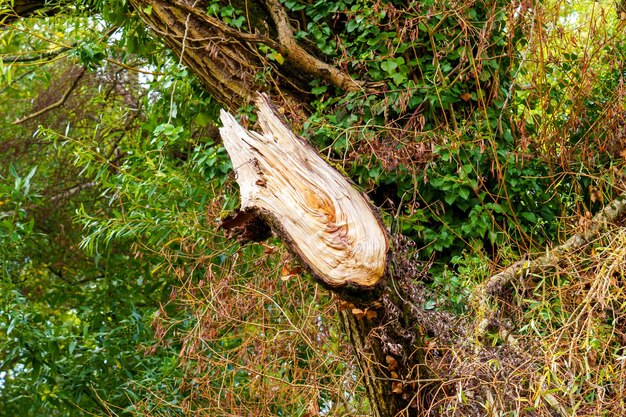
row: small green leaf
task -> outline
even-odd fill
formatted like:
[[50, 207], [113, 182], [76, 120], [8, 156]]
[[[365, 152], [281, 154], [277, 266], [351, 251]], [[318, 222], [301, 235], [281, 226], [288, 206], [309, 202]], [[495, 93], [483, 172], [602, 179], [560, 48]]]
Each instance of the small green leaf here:
[[392, 75], [392, 78], [395, 84], [398, 85], [406, 81], [407, 79], [407, 78], [406, 74], [399, 72], [397, 72]]
[[383, 70], [389, 74], [393, 74], [398, 66], [398, 63], [394, 60], [385, 60], [387, 61], [383, 61], [380, 65], [382, 70]]
[[194, 120], [197, 125], [201, 127], [204, 127], [208, 125], [211, 121], [211, 117], [208, 113], [204, 112], [200, 112], [195, 116]]
[[231, 25], [235, 27], [240, 28], [242, 27], [244, 22], [245, 22], [245, 17], [243, 16], [239, 16], [238, 18], [234, 19], [230, 22]]
[[312, 88], [311, 93], [317, 95], [321, 94], [327, 91], [327, 86], [320, 86]]
[[348, 33], [353, 32], [359, 25], [359, 21], [356, 19], [352, 19], [350, 20], [349, 20], [346, 26], [346, 29]]
[[17, 323], [17, 317], [13, 317], [13, 318], [9, 324], [8, 328], [6, 332], [7, 337], [11, 332], [12, 332], [15, 327]]
[[369, 172], [369, 176], [373, 178], [377, 178], [380, 174], [381, 172], [381, 168], [380, 166], [376, 166], [376, 167], [370, 169]]
[[218, 16], [220, 9], [220, 5], [217, 3], [213, 3], [209, 5], [207, 9], [207, 14], [213, 16]]
[[454, 202], [457, 198], [457, 194], [454, 192], [450, 192], [445, 195], [444, 200], [450, 205], [454, 203]]

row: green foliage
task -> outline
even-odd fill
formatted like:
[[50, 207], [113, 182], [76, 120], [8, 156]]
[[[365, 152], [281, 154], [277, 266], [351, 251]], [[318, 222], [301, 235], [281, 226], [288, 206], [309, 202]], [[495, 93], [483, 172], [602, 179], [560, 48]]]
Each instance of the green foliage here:
[[[514, 88], [526, 74], [532, 75], [537, 66], [519, 59], [515, 52], [524, 53], [526, 39], [519, 29], [525, 24], [520, 15], [515, 18], [508, 2], [468, 2], [461, 6], [443, 1], [415, 4], [403, 10], [402, 17], [394, 6], [347, 1], [302, 6], [310, 20], [306, 37], [316, 42], [320, 51], [341, 62], [350, 56], [349, 67], [355, 78], [387, 83], [384, 91], [334, 95], [325, 88], [313, 86], [313, 93], [321, 96], [313, 103], [317, 110], [304, 126], [308, 136], [322, 147], [327, 147], [356, 182], [366, 190], [378, 205], [387, 205], [396, 216], [390, 220], [398, 230], [419, 242], [425, 259], [433, 257], [444, 265], [464, 250], [485, 252], [494, 256], [503, 246], [511, 246], [521, 253], [540, 250], [557, 236], [561, 223], [557, 220], [574, 208], [569, 201], [573, 192], [588, 203], [590, 196], [585, 190], [591, 186], [591, 178], [604, 174], [608, 166], [598, 167], [597, 162], [581, 161], [577, 169], [586, 172], [581, 176], [562, 175], [556, 184], [553, 177], [571, 170], [579, 155], [591, 155], [581, 144], [580, 135], [589, 135], [588, 129], [579, 124], [560, 149], [529, 136], [545, 134], [535, 128], [553, 122], [562, 135], [564, 124], [575, 124], [566, 116], [577, 110], [566, 108], [566, 97], [580, 77], [575, 53], [565, 52], [562, 60], [551, 59], [564, 65], [558, 74], [551, 62], [545, 66], [546, 76], [554, 86], [546, 90], [551, 105], [546, 105], [543, 96], [525, 88]], [[567, 165], [560, 165], [553, 157], [567, 148], [572, 156]], [[612, 94], [607, 88], [603, 93], [595, 89], [594, 104]], [[530, 152], [527, 143], [537, 140], [537, 146]], [[592, 127], [595, 122], [593, 117], [583, 125]], [[551, 117], [547, 120], [539, 119], [538, 114]], [[331, 35], [340, 41], [336, 47]], [[609, 77], [617, 81], [614, 70]], [[520, 113], [531, 117], [516, 118]]]
[[[37, 28], [38, 37], [29, 37], [29, 26], [20, 31], [2, 32], [2, 54], [28, 57], [53, 45], [50, 62], [43, 58], [33, 66], [15, 64], [7, 67], [0, 86], [3, 96], [3, 122], [2, 159], [13, 163], [0, 166], [0, 364], [0, 416], [76, 416], [92, 413], [98, 415], [136, 415], [137, 405], [148, 396], [141, 393], [161, 390], [177, 392], [183, 372], [174, 365], [180, 346], [174, 342], [157, 348], [152, 325], [161, 303], [168, 299], [175, 278], [163, 268], [163, 258], [139, 252], [137, 234], [158, 222], [153, 215], [161, 211], [160, 202], [150, 201], [155, 209], [152, 213], [132, 213], [140, 226], [122, 239], [124, 227], [111, 235], [116, 241], [100, 239], [91, 252], [79, 249], [83, 236], [82, 226], [74, 220], [77, 213], [98, 213], [98, 220], [114, 218], [124, 212], [116, 209], [115, 188], [124, 182], [120, 172], [135, 170], [145, 176], [144, 162], [131, 156], [144, 151], [156, 163], [166, 155], [179, 161], [197, 146], [196, 157], [205, 152], [215, 168], [202, 161], [195, 169], [200, 173], [220, 168], [221, 175], [229, 169], [228, 161], [217, 163], [213, 152], [181, 132], [186, 122], [200, 130], [208, 129], [207, 117], [214, 109], [209, 99], [187, 100], [191, 87], [176, 80], [187, 79], [185, 72], [172, 71], [164, 91], [147, 98], [146, 78], [140, 80], [136, 73], [122, 74], [105, 59], [128, 59], [134, 64], [156, 60], [171, 65], [170, 57], [155, 53], [154, 40], [146, 37], [146, 28], [125, 26], [120, 38], [110, 39], [93, 30], [93, 18], [43, 21]], [[160, 115], [147, 119], [139, 104], [165, 110], [173, 122], [165, 124]], [[125, 186], [136, 193], [156, 186], [138, 178]], [[42, 115], [16, 126], [9, 122], [43, 109]], [[67, 92], [71, 93], [62, 108], [45, 109]], [[90, 68], [69, 91], [78, 72], [76, 64]], [[175, 162], [150, 173], [162, 177]], [[189, 106], [178, 112], [175, 100], [184, 100]], [[117, 47], [131, 45], [131, 52], [116, 53]], [[145, 60], [132, 53], [150, 51], [150, 57]], [[156, 230], [151, 232], [157, 242], [165, 238]], [[185, 97], [174, 95], [177, 84]], [[189, 189], [180, 186], [182, 196]], [[107, 185], [113, 187], [107, 196]]]
[[[0, 332], [5, 340], [2, 345], [3, 367], [2, 381], [3, 415], [82, 415], [81, 409], [91, 409], [103, 415], [112, 403], [117, 407], [130, 407], [129, 399], [136, 395], [133, 381], [167, 380], [167, 374], [153, 375], [163, 359], [157, 357], [145, 357], [137, 348], [138, 343], [150, 343], [153, 334], [149, 325], [155, 308], [145, 308], [151, 297], [160, 298], [160, 292], [167, 289], [159, 276], [148, 276], [143, 286], [128, 281], [127, 270], [114, 270], [122, 260], [115, 255], [110, 255], [101, 265], [103, 276], [86, 284], [79, 285], [70, 291], [67, 284], [54, 278], [48, 270], [29, 263], [21, 268], [21, 283], [3, 282], [0, 315]], [[136, 307], [134, 303], [140, 303], [144, 307]], [[137, 277], [137, 281], [144, 281], [143, 277]], [[38, 292], [42, 297], [38, 302]]]
[[[414, 4], [400, 16], [392, 4], [385, 7], [348, 1], [344, 4], [334, 3], [312, 5], [304, 9], [311, 19], [308, 36], [319, 41], [320, 50], [340, 60], [347, 56], [360, 58], [350, 61], [351, 72], [365, 75], [372, 81], [385, 81], [387, 90], [373, 94], [350, 94], [330, 100], [326, 95], [315, 103], [317, 110], [305, 127], [310, 137], [322, 146], [329, 146], [358, 184], [364, 187], [378, 204], [391, 204], [391, 209], [401, 216], [393, 219], [401, 232], [416, 239], [424, 248], [423, 255], [426, 259], [435, 254], [444, 264], [464, 249], [493, 251], [505, 244], [515, 244], [524, 250], [532, 250], [555, 236], [558, 224], [553, 220], [561, 214], [561, 207], [546, 190], [549, 184], [545, 167], [539, 160], [517, 164], [517, 148], [503, 103], [510, 86], [510, 76], [514, 63], [508, 52], [516, 38], [508, 39], [504, 32], [515, 32], [515, 21], [508, 20], [509, 2], [471, 2], [460, 6], [443, 1], [432, 4]], [[330, 22], [345, 13], [344, 25], [333, 27], [333, 34], [341, 39], [342, 51], [329, 45]], [[324, 91], [315, 86], [317, 95]]]
[[243, 10], [235, 8], [231, 3], [223, 7], [220, 3], [219, 0], [215, 0], [208, 5], [207, 10], [207, 14], [215, 16], [221, 18], [222, 21], [227, 24], [235, 27], [241, 29], [246, 20]]

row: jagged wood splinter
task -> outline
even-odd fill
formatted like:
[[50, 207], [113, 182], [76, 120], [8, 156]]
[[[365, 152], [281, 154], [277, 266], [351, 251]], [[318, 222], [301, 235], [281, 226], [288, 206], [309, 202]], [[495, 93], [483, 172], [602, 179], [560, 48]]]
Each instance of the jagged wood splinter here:
[[354, 188], [350, 182], [321, 158], [307, 142], [293, 133], [275, 112], [267, 96], [259, 93], [256, 102], [258, 109], [258, 121], [263, 133], [250, 131], [241, 126], [230, 113], [222, 110], [221, 119], [223, 126], [220, 131], [226, 149], [232, 161], [241, 196], [241, 212], [257, 215], [270, 225], [272, 229], [301, 259], [324, 284], [331, 287], [354, 286], [364, 288], [374, 288], [384, 275], [388, 248], [388, 241], [386, 232], [365, 196]]

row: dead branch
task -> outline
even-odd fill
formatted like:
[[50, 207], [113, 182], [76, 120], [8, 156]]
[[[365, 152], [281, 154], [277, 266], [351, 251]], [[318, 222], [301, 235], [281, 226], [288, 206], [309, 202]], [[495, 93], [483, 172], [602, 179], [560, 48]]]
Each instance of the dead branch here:
[[76, 87], [78, 83], [83, 76], [85, 72], [85, 68], [83, 66], [80, 70], [78, 75], [73, 79], [71, 84], [60, 99], [54, 103], [40, 110], [22, 118], [14, 121], [13, 124], [16, 125], [21, 124], [27, 121], [42, 115], [49, 111], [59, 107], [63, 105], [69, 97]]
[[555, 265], [569, 255], [579, 250], [593, 239], [610, 224], [614, 223], [620, 218], [626, 214], [626, 192], [619, 196], [593, 217], [590, 224], [583, 233], [576, 234], [568, 239], [565, 243], [550, 250], [543, 256], [531, 261], [518, 261], [499, 273], [491, 277], [485, 285], [485, 293], [491, 295], [496, 294], [501, 291], [504, 286], [513, 281], [528, 274], [540, 272], [548, 267]]
[[489, 298], [501, 292], [505, 286], [512, 282], [521, 280], [528, 275], [541, 273], [557, 265], [596, 238], [608, 226], [617, 222], [626, 215], [626, 191], [616, 198], [593, 217], [590, 224], [584, 232], [573, 235], [564, 243], [546, 252], [546, 254], [533, 260], [517, 261], [504, 270], [493, 276], [487, 281], [478, 299], [486, 316], [478, 325], [479, 336], [485, 333], [492, 320], [493, 312], [487, 305]]
[[0, 62], [8, 64], [19, 63], [32, 63], [33, 65], [38, 64], [45, 63], [50, 58], [54, 58], [65, 52], [69, 51], [72, 47], [66, 46], [49, 51], [29, 54], [22, 55], [8, 56], [0, 57]]
[[[59, 193], [54, 195], [49, 198], [50, 202], [57, 203], [62, 200], [67, 199], [75, 195], [84, 190], [92, 188], [98, 184], [95, 182], [91, 181], [86, 183], [76, 185], [69, 188]], [[15, 214], [15, 210], [8, 210], [10, 211], [0, 212], [0, 219], [5, 218], [13, 217]], [[37, 206], [33, 204], [21, 208], [24, 210], [30, 210]]]
[[55, 203], [61, 200], [67, 199], [77, 194], [81, 191], [95, 187], [98, 183], [92, 181], [85, 183], [76, 185], [71, 187], [60, 193], [50, 197], [50, 201]]
[[321, 78], [345, 91], [353, 91], [361, 89], [362, 85], [349, 76], [350, 75], [314, 57], [298, 44], [296, 40], [286, 11], [279, 0], [265, 0], [265, 3], [276, 26], [280, 47], [279, 51], [290, 62], [302, 70], [318, 78]]

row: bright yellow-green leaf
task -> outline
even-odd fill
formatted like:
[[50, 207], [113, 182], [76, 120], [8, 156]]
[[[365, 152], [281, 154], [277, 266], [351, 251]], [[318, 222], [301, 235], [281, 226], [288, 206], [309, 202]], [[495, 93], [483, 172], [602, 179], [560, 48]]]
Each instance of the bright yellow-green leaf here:
[[283, 64], [285, 60], [281, 53], [277, 53], [279, 52], [275, 52], [270, 55], [270, 59], [272, 59], [282, 65]]

